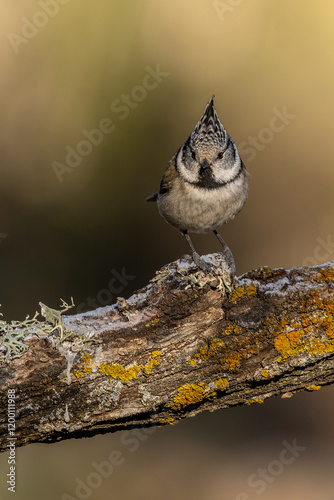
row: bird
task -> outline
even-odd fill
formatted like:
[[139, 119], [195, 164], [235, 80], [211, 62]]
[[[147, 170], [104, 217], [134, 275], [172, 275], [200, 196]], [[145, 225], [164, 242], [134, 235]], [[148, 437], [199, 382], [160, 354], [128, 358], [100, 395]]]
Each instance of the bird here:
[[191, 239], [189, 233], [205, 234], [213, 231], [223, 247], [223, 253], [232, 273], [235, 274], [235, 266], [233, 256], [229, 248], [217, 230], [236, 216], [244, 206], [248, 197], [249, 189], [249, 174], [241, 158], [236, 145], [220, 121], [214, 105], [214, 94], [206, 106], [202, 116], [188, 138], [171, 159], [161, 181], [159, 191], [148, 197], [146, 201], [157, 202], [158, 209], [162, 217], [172, 226], [180, 231], [185, 237], [190, 247], [195, 264], [201, 269], [205, 270], [206, 266], [195, 249]]

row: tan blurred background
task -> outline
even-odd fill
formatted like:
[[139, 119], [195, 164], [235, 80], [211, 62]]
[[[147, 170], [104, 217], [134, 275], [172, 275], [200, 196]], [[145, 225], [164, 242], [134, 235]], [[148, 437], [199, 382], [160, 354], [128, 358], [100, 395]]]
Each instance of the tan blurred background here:
[[[126, 297], [149, 280], [158, 268], [188, 252], [186, 241], [160, 218], [155, 207], [143, 201], [156, 189], [170, 158], [189, 135], [213, 93], [216, 97], [216, 108], [226, 129], [238, 144], [251, 175], [251, 195], [242, 213], [221, 231], [234, 254], [239, 274], [262, 265], [289, 267], [321, 263], [334, 258], [333, 136], [334, 42], [334, 5], [330, 0], [212, 1], [143, 1], [130, 2], [74, 0], [16, 1], [2, 5], [0, 27], [1, 86], [0, 183], [0, 301], [5, 320], [20, 319], [36, 311], [39, 300], [54, 308], [72, 295], [79, 311], [113, 302], [118, 294]], [[333, 468], [334, 462], [333, 442], [334, 388], [329, 388], [313, 393], [296, 395], [290, 400], [271, 400], [262, 405], [206, 414], [137, 438], [138, 446], [130, 446], [124, 433], [50, 445], [33, 445], [17, 450], [17, 500], [77, 498], [77, 479], [84, 481], [94, 470], [92, 463], [105, 461], [113, 450], [120, 451], [125, 461], [83, 499], [171, 499], [247, 500], [251, 498], [307, 500], [332, 500], [334, 488]], [[275, 463], [283, 448], [282, 441], [294, 442], [305, 449], [282, 471]], [[220, 250], [213, 235], [193, 237], [201, 254]], [[7, 456], [0, 456], [0, 498], [12, 498], [6, 489]], [[112, 276], [123, 271], [128, 277], [116, 293], [105, 292]], [[260, 469], [271, 470], [263, 491], [248, 482]], [[106, 132], [90, 135], [96, 145], [81, 142], [100, 125]], [[68, 151], [72, 151], [72, 166], [64, 163]], [[159, 69], [163, 76], [146, 76]], [[75, 161], [72, 148], [82, 153]]]

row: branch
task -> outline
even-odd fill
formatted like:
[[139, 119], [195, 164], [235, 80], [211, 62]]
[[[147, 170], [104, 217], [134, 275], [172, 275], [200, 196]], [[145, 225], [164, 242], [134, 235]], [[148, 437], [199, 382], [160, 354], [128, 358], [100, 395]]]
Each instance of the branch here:
[[[162, 268], [149, 284], [127, 300], [119, 298], [117, 304], [86, 313], [63, 317], [62, 323], [42, 322], [35, 319], [13, 323], [11, 330], [0, 324], [4, 333], [0, 347], [8, 362], [2, 361], [0, 422], [8, 422], [8, 389], [15, 390], [16, 446], [37, 442], [49, 442], [136, 427], [172, 424], [205, 410], [211, 411], [236, 405], [259, 403], [272, 396], [288, 397], [300, 390], [314, 390], [334, 382], [334, 262], [322, 266], [289, 270], [263, 267], [236, 278], [230, 291], [226, 292], [230, 278], [219, 253], [204, 257], [211, 266], [210, 272], [199, 271], [189, 259], [177, 261]], [[7, 449], [8, 437], [5, 431], [2, 435], [1, 450]]]

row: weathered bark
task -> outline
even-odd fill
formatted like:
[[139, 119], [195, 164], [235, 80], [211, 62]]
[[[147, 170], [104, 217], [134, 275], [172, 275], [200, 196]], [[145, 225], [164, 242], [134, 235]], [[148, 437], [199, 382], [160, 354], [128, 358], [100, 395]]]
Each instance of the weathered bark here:
[[[120, 298], [117, 304], [87, 313], [63, 317], [64, 338], [60, 341], [61, 328], [50, 327], [48, 323], [28, 326], [23, 337], [16, 337], [16, 342], [22, 342], [29, 348], [12, 359], [7, 345], [7, 362], [2, 362], [0, 420], [4, 424], [8, 421], [8, 389], [16, 389], [16, 446], [37, 442], [48, 442], [135, 427], [171, 424], [204, 410], [214, 410], [236, 405], [257, 403], [276, 395], [287, 397], [300, 390], [315, 390], [334, 381], [334, 263], [311, 268], [298, 268], [293, 270], [261, 268], [235, 279], [232, 290], [226, 293], [226, 282], [229, 278], [218, 254], [206, 257], [213, 264], [210, 272], [198, 271], [191, 261], [177, 261], [163, 268], [149, 284], [126, 301]], [[2, 433], [1, 449], [5, 450], [9, 440], [6, 424]]]

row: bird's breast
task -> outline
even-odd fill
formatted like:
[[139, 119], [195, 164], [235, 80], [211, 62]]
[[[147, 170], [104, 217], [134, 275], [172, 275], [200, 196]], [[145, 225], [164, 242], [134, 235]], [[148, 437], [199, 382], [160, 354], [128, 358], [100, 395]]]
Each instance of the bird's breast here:
[[196, 233], [206, 233], [215, 230], [233, 218], [241, 210], [247, 199], [248, 193], [248, 175], [246, 170], [236, 181], [215, 189], [208, 189], [196, 187], [185, 183], [181, 186], [176, 186], [166, 194], [158, 198], [158, 207], [161, 214], [169, 224], [181, 230], [185, 230]]

